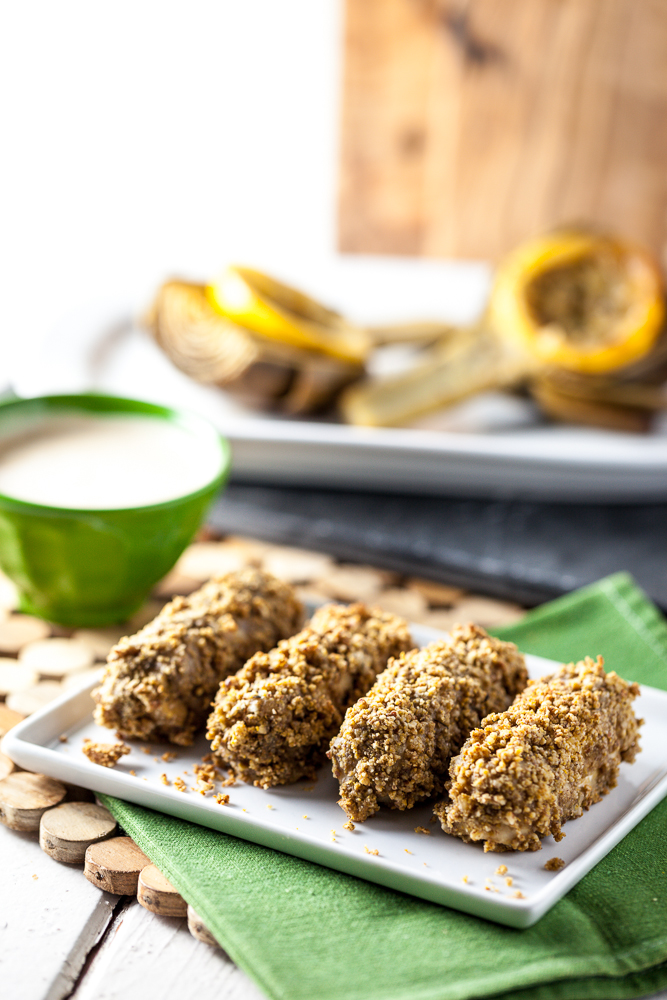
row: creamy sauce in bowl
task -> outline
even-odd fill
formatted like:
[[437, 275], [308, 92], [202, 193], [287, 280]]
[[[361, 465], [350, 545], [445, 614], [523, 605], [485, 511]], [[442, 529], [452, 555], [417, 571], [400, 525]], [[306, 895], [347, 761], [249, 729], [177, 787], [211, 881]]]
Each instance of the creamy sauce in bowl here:
[[185, 496], [207, 486], [221, 470], [221, 449], [214, 435], [199, 434], [167, 419], [129, 414], [104, 415], [65, 412], [31, 421], [27, 427], [0, 438], [0, 493], [15, 499], [37, 504], [73, 509], [106, 510], [150, 506]]

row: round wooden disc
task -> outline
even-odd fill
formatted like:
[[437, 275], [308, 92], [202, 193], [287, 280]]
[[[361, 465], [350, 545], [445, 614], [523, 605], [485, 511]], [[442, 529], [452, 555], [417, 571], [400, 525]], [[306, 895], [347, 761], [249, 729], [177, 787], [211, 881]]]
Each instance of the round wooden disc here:
[[0, 657], [0, 696], [6, 695], [23, 690], [32, 686], [38, 682], [38, 675], [29, 667], [21, 663], [17, 660], [4, 657]]
[[187, 916], [187, 903], [174, 887], [161, 873], [154, 865], [150, 864], [140, 872], [138, 883], [137, 899], [140, 904], [150, 911], [166, 916], [183, 917]]
[[219, 944], [208, 928], [193, 908], [188, 904], [187, 911], [188, 929], [194, 937], [214, 947], [219, 948]]
[[118, 642], [120, 638], [127, 634], [126, 630], [122, 628], [101, 628], [99, 629], [82, 629], [75, 631], [72, 637], [75, 640], [83, 643], [89, 648], [96, 660], [104, 661], [113, 646]]
[[40, 682], [24, 690], [12, 692], [7, 698], [6, 703], [8, 708], [25, 716], [29, 715], [38, 710], [63, 693], [63, 688], [59, 682], [51, 680]]
[[124, 836], [112, 838], [88, 847], [85, 854], [84, 874], [89, 881], [100, 889], [119, 895], [136, 895], [140, 872], [151, 864], [149, 859], [130, 837]]
[[24, 719], [24, 715], [10, 709], [6, 704], [0, 703], [0, 738], [14, 726]]
[[0, 780], [1, 780], [13, 772], [15, 768], [13, 761], [7, 756], [0, 752]]
[[66, 802], [43, 813], [40, 823], [40, 845], [44, 851], [56, 860], [64, 862], [79, 863], [84, 861], [87, 848], [91, 845], [109, 837], [115, 832], [116, 822], [107, 809], [100, 805], [88, 802]]
[[39, 829], [41, 817], [45, 811], [57, 805], [64, 799], [67, 791], [61, 782], [42, 775], [25, 772], [13, 772], [0, 781], [0, 822], [13, 829], [24, 831], [35, 831]]
[[61, 677], [92, 667], [94, 660], [94, 654], [87, 644], [75, 639], [60, 637], [55, 637], [32, 642], [24, 646], [19, 655], [20, 661], [32, 670], [43, 676], [52, 677]]
[[24, 646], [30, 642], [46, 638], [50, 634], [51, 628], [46, 622], [28, 615], [12, 614], [6, 619], [0, 622], [0, 653], [7, 654], [17, 654]]

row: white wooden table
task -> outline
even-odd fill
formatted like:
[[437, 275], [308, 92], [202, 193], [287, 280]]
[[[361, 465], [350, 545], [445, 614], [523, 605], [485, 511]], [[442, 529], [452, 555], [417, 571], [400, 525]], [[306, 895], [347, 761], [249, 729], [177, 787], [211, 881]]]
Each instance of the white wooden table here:
[[146, 910], [134, 900], [101, 892], [88, 882], [78, 866], [57, 863], [40, 849], [36, 834], [19, 834], [0, 825], [0, 996], [5, 1000], [136, 1000], [199, 1000], [203, 997], [214, 997], [218, 1000], [265, 1000], [264, 995], [225, 954], [195, 939], [188, 931], [185, 919], [160, 917]]
[[[36, 834], [19, 834], [0, 825], [0, 996], [5, 1000], [156, 1000], [200, 1000], [204, 997], [214, 997], [218, 1000], [264, 1000], [264, 996], [243, 972], [223, 953], [191, 937], [184, 919], [160, 917], [146, 910], [133, 900], [99, 891], [85, 879], [79, 867], [55, 862], [39, 848]], [[649, 1000], [667, 1000], [667, 990], [655, 995]]]

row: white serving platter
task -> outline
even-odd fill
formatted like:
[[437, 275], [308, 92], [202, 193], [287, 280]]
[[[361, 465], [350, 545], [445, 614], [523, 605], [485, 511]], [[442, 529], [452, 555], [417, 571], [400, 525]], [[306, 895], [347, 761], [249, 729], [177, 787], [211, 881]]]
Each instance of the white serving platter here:
[[[20, 766], [157, 810], [444, 905], [514, 927], [528, 927], [537, 921], [649, 812], [667, 793], [667, 693], [644, 686], [636, 705], [637, 714], [645, 719], [641, 737], [642, 751], [633, 765], [622, 764], [617, 788], [581, 817], [565, 825], [566, 838], [558, 844], [547, 837], [540, 852], [493, 854], [444, 834], [436, 823], [431, 823], [432, 810], [428, 804], [403, 813], [385, 809], [350, 832], [342, 827], [347, 818], [337, 804], [337, 786], [327, 765], [322, 768], [315, 784], [304, 782], [268, 791], [242, 784], [214, 790], [230, 794], [229, 805], [218, 805], [211, 792], [203, 796], [195, 788], [193, 767], [209, 749], [203, 736], [190, 748], [154, 746], [148, 755], [140, 742], [131, 743], [132, 751], [111, 770], [93, 764], [81, 753], [82, 740], [113, 741], [110, 732], [93, 724], [91, 684], [66, 695], [20, 723], [5, 736], [1, 749]], [[559, 666], [552, 661], [527, 655], [529, 674], [535, 678]], [[412, 634], [420, 645], [443, 635], [434, 629], [414, 625]], [[561, 857], [566, 866], [558, 873], [545, 871], [546, 860]], [[172, 784], [180, 774], [189, 790], [179, 793]], [[166, 763], [160, 758], [167, 749], [175, 752], [178, 758]], [[509, 868], [506, 876], [494, 874], [501, 863]], [[428, 835], [415, 832], [418, 826], [431, 831]], [[166, 774], [169, 785], [162, 783], [161, 774]]]
[[[530, 403], [498, 394], [481, 395], [430, 422], [439, 429], [396, 429], [355, 427], [331, 422], [281, 418], [246, 410], [220, 389], [197, 384], [175, 368], [152, 340], [133, 323], [129, 305], [104, 305], [76, 316], [47, 339], [40, 351], [28, 351], [12, 373], [12, 387], [21, 397], [62, 392], [103, 391], [191, 409], [208, 418], [232, 442], [234, 476], [247, 482], [375, 490], [382, 492], [580, 502], [631, 502], [667, 500], [667, 420], [658, 421], [654, 433], [643, 435], [541, 423]], [[412, 287], [414, 303], [427, 286], [417, 288], [415, 271], [404, 262], [397, 272], [391, 271], [391, 282], [404, 289], [406, 316]], [[364, 295], [358, 292], [341, 305], [351, 314], [359, 314]], [[386, 265], [378, 266], [376, 282], [387, 286]], [[429, 279], [435, 286], [438, 270]]]

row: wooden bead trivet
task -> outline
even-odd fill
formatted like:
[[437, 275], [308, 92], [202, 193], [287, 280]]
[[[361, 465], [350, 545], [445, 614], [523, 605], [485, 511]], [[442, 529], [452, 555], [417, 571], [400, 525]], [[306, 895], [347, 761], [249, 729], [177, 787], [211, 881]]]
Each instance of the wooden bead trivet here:
[[0, 653], [7, 654], [17, 654], [27, 643], [45, 638], [50, 635], [51, 629], [47, 623], [39, 619], [25, 615], [15, 614], [0, 622]]
[[119, 895], [137, 895], [139, 873], [151, 864], [150, 860], [129, 836], [113, 838], [90, 846], [86, 851], [84, 873], [85, 877], [98, 888]]
[[152, 863], [140, 871], [138, 882], [137, 899], [144, 908], [164, 916], [177, 917], [185, 917], [187, 913], [187, 903], [174, 887]]
[[127, 634], [126, 629], [109, 627], [110, 628], [92, 629], [81, 629], [74, 632], [72, 639], [84, 643], [90, 650], [96, 660], [104, 661], [113, 646], [118, 642], [120, 638]]
[[6, 703], [9, 708], [25, 716], [31, 714], [61, 695], [63, 691], [61, 684], [56, 681], [50, 680], [41, 682], [23, 690], [12, 692], [7, 698]]
[[188, 928], [190, 932], [194, 937], [203, 942], [214, 947], [220, 947], [220, 945], [194, 909], [189, 904], [187, 907], [187, 916]]
[[26, 772], [13, 772], [0, 781], [0, 822], [13, 829], [21, 831], [35, 831], [39, 829], [41, 818], [45, 811], [56, 806], [65, 798], [66, 790], [61, 782], [43, 775]]
[[5, 735], [8, 731], [20, 722], [25, 716], [15, 711], [13, 711], [4, 704], [0, 703], [0, 738]]
[[12, 760], [8, 757], [0, 752], [0, 780], [2, 780], [14, 771], [15, 766]]
[[116, 822], [107, 809], [94, 803], [84, 802], [67, 802], [45, 812], [41, 818], [39, 830], [39, 843], [43, 851], [59, 862], [84, 863], [87, 848], [111, 836], [116, 831]]
[[27, 666], [20, 663], [15, 659], [0, 657], [0, 696], [5, 696], [17, 691], [22, 691], [37, 683], [39, 678], [37, 674]]
[[90, 668], [94, 662], [94, 653], [87, 644], [77, 639], [61, 638], [48, 638], [29, 643], [22, 648], [19, 654], [19, 660], [27, 667], [45, 677], [61, 677]]

